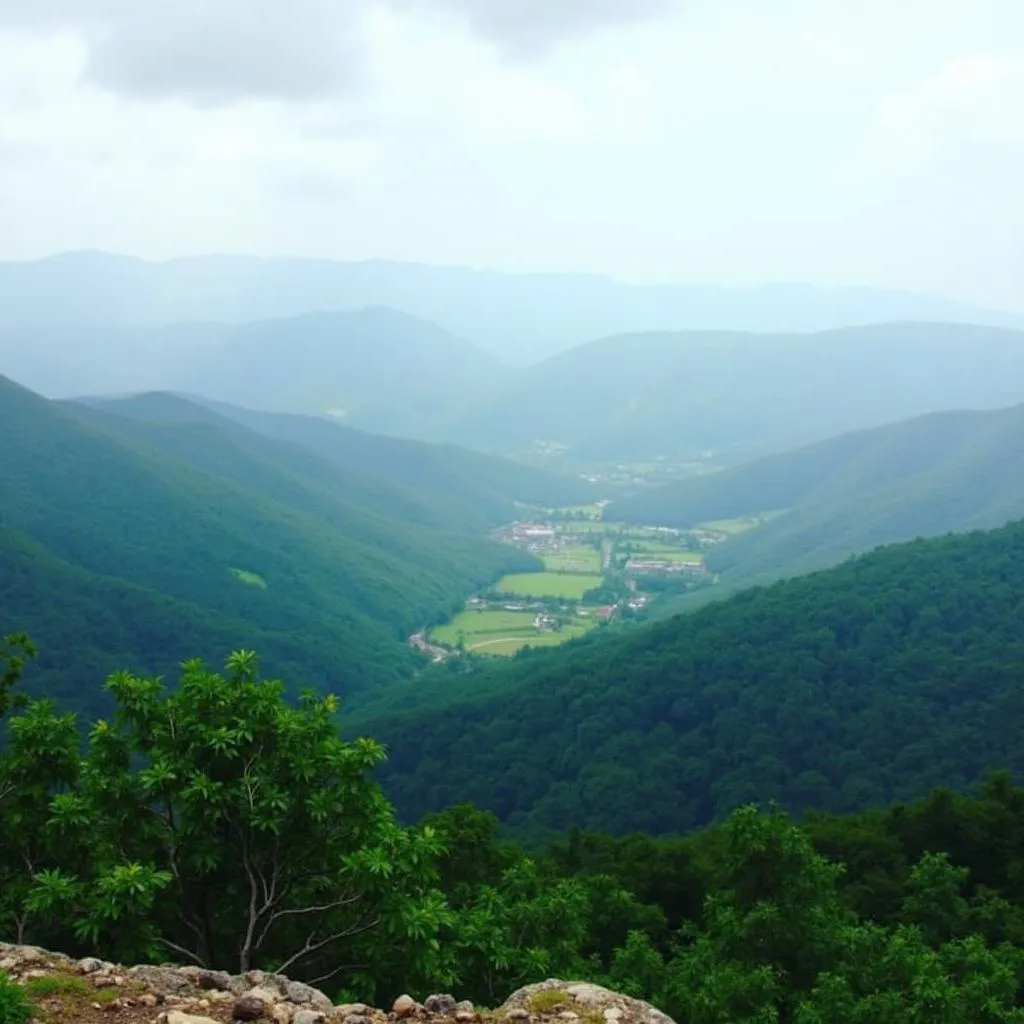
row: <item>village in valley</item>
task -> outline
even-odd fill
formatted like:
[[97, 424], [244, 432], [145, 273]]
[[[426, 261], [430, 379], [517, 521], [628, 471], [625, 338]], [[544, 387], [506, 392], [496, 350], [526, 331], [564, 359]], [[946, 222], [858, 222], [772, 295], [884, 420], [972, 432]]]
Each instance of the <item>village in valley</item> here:
[[556, 646], [603, 626], [647, 616], [650, 605], [664, 596], [713, 585], [716, 579], [706, 566], [705, 551], [747, 526], [740, 522], [707, 523], [687, 530], [609, 522], [604, 519], [605, 502], [555, 509], [522, 508], [525, 517], [493, 531], [494, 539], [527, 550], [543, 563], [543, 571], [510, 575], [468, 599], [464, 608], [450, 621], [411, 636], [410, 642], [436, 661], [469, 654], [509, 657], [526, 646]]

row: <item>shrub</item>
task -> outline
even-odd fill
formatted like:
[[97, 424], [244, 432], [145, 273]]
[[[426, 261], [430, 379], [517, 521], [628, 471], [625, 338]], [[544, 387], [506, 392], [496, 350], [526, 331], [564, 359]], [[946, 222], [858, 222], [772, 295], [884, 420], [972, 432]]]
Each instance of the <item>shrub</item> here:
[[22, 988], [17, 984], [4, 972], [0, 972], [0, 1024], [29, 1024], [33, 1016], [33, 1008]]

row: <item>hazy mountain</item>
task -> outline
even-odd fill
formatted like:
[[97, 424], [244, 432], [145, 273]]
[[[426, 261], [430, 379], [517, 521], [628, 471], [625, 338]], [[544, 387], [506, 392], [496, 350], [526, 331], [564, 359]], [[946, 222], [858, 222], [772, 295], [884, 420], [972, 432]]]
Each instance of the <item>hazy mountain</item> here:
[[304, 476], [335, 491], [337, 496], [390, 516], [458, 530], [482, 531], [518, 517], [517, 502], [562, 505], [586, 502], [599, 497], [592, 484], [455, 446], [434, 444], [373, 434], [347, 427], [327, 418], [257, 411], [205, 399], [155, 392], [120, 398], [84, 398], [77, 401], [143, 426], [122, 425], [119, 429], [177, 453], [191, 462], [211, 460], [218, 449], [229, 448], [231, 455], [219, 459], [219, 466], [247, 481], [257, 479], [247, 460], [273, 460], [280, 471]]
[[995, 408], [1024, 401], [1024, 332], [967, 325], [903, 323], [851, 328], [814, 334], [751, 334], [704, 332], [629, 335], [608, 338], [578, 347], [528, 370], [499, 396], [484, 399], [452, 427], [452, 434], [498, 450], [510, 450], [539, 438], [565, 442], [579, 458], [650, 457], [659, 454], [690, 454], [710, 449], [733, 457], [778, 451], [832, 435], [949, 408]]
[[291, 668], [295, 685], [334, 686], [346, 692], [396, 681], [417, 663], [403, 641], [410, 631], [448, 615], [469, 593], [511, 568], [534, 564], [520, 552], [472, 536], [461, 521], [439, 527], [428, 522], [433, 496], [420, 497], [389, 480], [347, 472], [298, 446], [272, 441], [235, 424], [210, 422], [144, 423], [69, 404], [49, 402], [0, 377], [0, 565], [0, 598], [5, 630], [29, 629], [45, 653], [42, 673], [32, 676], [41, 688], [86, 686], [77, 703], [96, 700], [97, 667], [168, 671], [184, 651], [221, 659], [225, 642], [263, 652], [270, 672]]
[[764, 458], [711, 475], [662, 487], [615, 504], [609, 514], [631, 520], [673, 525], [690, 525], [707, 520], [752, 515], [761, 511], [788, 509], [787, 513], [725, 543], [709, 555], [709, 564], [731, 582], [788, 575], [829, 564], [882, 543], [963, 530], [998, 526], [1024, 514], [1024, 406], [991, 412], [947, 412], [842, 436], [784, 454]]
[[778, 801], [790, 809], [846, 810], [913, 798], [938, 785], [964, 789], [996, 766], [1020, 767], [1024, 754], [1020, 669], [1024, 645], [1024, 522], [1000, 530], [892, 545], [830, 570], [737, 595], [688, 615], [614, 636], [523, 656], [514, 662], [450, 680], [444, 699], [431, 709], [392, 715], [359, 725], [388, 744], [391, 758], [383, 773], [384, 787], [411, 819], [460, 799], [492, 811], [519, 833], [536, 838], [571, 826], [613, 832], [679, 833], [720, 818], [740, 803]]
[[451, 332], [473, 340], [511, 364], [527, 364], [597, 337], [641, 331], [673, 330], [816, 331], [852, 325], [903, 320], [953, 321], [1022, 327], [1022, 318], [929, 296], [865, 288], [820, 288], [792, 283], [740, 289], [690, 285], [636, 286], [592, 274], [510, 274], [382, 261], [350, 263], [307, 259], [265, 259], [241, 256], [203, 256], [156, 263], [97, 252], [75, 252], [34, 262], [0, 264], [0, 303], [8, 329], [47, 324], [155, 326], [184, 321], [242, 322], [295, 316], [315, 311], [349, 311], [382, 304], [431, 320]]
[[345, 313], [322, 313], [242, 324], [184, 323], [155, 329], [88, 327], [10, 328], [0, 334], [0, 364], [24, 383], [55, 397], [87, 393], [171, 389], [202, 393], [215, 399], [279, 411], [326, 413], [368, 429], [410, 435], [438, 433], [438, 424], [474, 397], [498, 384], [503, 369], [494, 359], [470, 343], [420, 319], [390, 309], [377, 308]]

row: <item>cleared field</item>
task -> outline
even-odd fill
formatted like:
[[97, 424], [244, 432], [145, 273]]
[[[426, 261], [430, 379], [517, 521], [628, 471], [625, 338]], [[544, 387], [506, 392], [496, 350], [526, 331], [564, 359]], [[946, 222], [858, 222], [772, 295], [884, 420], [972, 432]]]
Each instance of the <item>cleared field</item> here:
[[646, 559], [686, 563], [703, 563], [704, 557], [701, 552], [679, 548], [659, 547], [653, 544], [636, 544], [637, 550], [630, 553], [630, 557], [642, 560]]
[[495, 587], [498, 592], [528, 597], [553, 597], [580, 600], [587, 591], [600, 585], [604, 578], [599, 575], [565, 574], [544, 572], [515, 574], [504, 577]]
[[461, 642], [469, 652], [497, 656], [511, 656], [525, 646], [556, 646], [583, 635], [598, 624], [594, 620], [578, 617], [557, 632], [538, 632], [533, 628], [534, 612], [511, 612], [487, 609], [462, 612], [449, 623], [432, 629], [428, 636], [432, 642], [455, 647]]
[[468, 648], [479, 639], [508, 637], [517, 634], [533, 634], [534, 613], [486, 609], [462, 611], [447, 624], [435, 627], [429, 631], [429, 638], [434, 642], [455, 646], [462, 640]]
[[260, 589], [267, 589], [267, 584], [263, 577], [255, 573], [249, 571], [236, 568], [232, 568], [231, 573], [241, 582], [247, 585]]
[[549, 572], [588, 573], [593, 574], [601, 571], [601, 554], [595, 548], [585, 547], [578, 547], [542, 557], [546, 568]]

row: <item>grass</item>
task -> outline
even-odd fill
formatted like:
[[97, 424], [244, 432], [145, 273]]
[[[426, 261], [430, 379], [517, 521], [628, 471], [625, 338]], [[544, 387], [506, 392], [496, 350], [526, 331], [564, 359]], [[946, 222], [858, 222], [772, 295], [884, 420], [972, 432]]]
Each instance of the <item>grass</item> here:
[[526, 646], [556, 646], [583, 635], [598, 624], [594, 619], [577, 617], [557, 632], [537, 632], [533, 626], [535, 612], [511, 612], [489, 609], [464, 611], [446, 625], [435, 627], [429, 632], [429, 640], [454, 647], [461, 641], [468, 651], [493, 656], [510, 656]]
[[31, 999], [40, 999], [55, 996], [72, 996], [83, 998], [91, 995], [95, 998], [99, 992], [80, 978], [66, 975], [55, 974], [42, 977], [31, 979], [24, 984], [25, 992]]
[[255, 573], [232, 567], [231, 572], [238, 580], [247, 585], [261, 589], [267, 589], [267, 584], [263, 577]]
[[543, 1013], [558, 1007], [568, 1008], [573, 1002], [572, 997], [563, 990], [555, 989], [538, 991], [529, 998], [529, 1010], [534, 1013]]
[[550, 597], [580, 600], [587, 591], [601, 585], [603, 577], [599, 575], [582, 575], [545, 572], [541, 573], [525, 573], [506, 576], [494, 588], [501, 593], [529, 597]]
[[599, 551], [594, 548], [586, 547], [577, 547], [565, 551], [543, 556], [545, 567], [550, 572], [587, 573], [591, 574], [600, 572], [601, 566], [601, 556]]
[[704, 562], [704, 557], [702, 553], [681, 548], [660, 548], [653, 545], [644, 546], [639, 550], [630, 553], [630, 557], [635, 559], [699, 564]]

